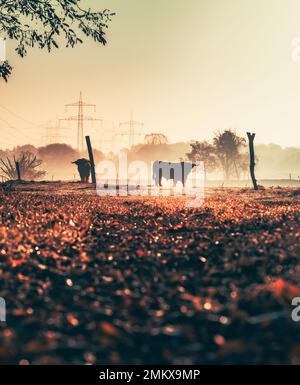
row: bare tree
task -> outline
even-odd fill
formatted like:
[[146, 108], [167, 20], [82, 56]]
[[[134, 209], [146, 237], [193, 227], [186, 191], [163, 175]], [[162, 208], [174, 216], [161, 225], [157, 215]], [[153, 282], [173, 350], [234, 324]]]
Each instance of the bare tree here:
[[12, 161], [8, 156], [6, 160], [0, 159], [0, 165], [1, 163], [0, 169], [2, 172], [2, 176], [11, 180], [15, 180], [18, 178], [16, 164], [18, 161], [19, 167], [20, 175], [22, 179], [29, 180], [35, 180], [40, 178], [44, 176], [46, 172], [37, 168], [42, 165], [42, 160], [37, 159], [36, 156], [29, 152], [24, 152], [18, 159], [14, 156]]
[[[105, 31], [114, 14], [106, 9], [102, 11], [93, 11], [90, 9], [83, 9], [81, 6], [82, 0], [24, 0], [20, 1], [10, 0], [0, 0], [0, 33], [2, 37], [17, 41], [16, 53], [23, 58], [27, 53], [27, 48], [36, 46], [42, 49], [46, 49], [50, 52], [54, 48], [59, 48], [57, 39], [63, 37], [67, 47], [73, 47], [77, 44], [82, 42], [79, 33], [74, 31], [77, 30], [80, 34], [91, 38], [102, 45], [106, 44]], [[0, 76], [7, 80], [13, 69], [6, 60], [0, 67]]]
[[218, 159], [223, 170], [225, 180], [229, 180], [230, 175], [235, 172], [236, 174], [236, 165], [240, 158], [240, 149], [244, 147], [246, 142], [245, 139], [237, 135], [234, 131], [229, 129], [216, 133], [214, 139], [213, 137], [213, 142]]
[[166, 144], [168, 143], [168, 139], [166, 135], [159, 133], [152, 133], [145, 135], [145, 136], [144, 140], [145, 144], [152, 145], [157, 145]]
[[258, 187], [257, 182], [255, 176], [255, 160], [254, 147], [254, 143], [255, 133], [253, 133], [247, 132], [248, 139], [249, 143], [249, 151], [250, 163], [249, 167], [250, 169], [250, 173], [254, 189], [258, 191]]

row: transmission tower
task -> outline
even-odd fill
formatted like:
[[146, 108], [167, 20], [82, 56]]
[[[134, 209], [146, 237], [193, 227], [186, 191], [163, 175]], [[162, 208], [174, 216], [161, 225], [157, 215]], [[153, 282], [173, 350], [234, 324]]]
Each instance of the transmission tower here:
[[46, 133], [42, 138], [45, 145], [56, 143], [66, 142], [66, 139], [68, 139], [68, 135], [63, 134], [63, 131], [67, 130], [65, 129], [67, 128], [62, 127], [58, 124], [54, 124], [51, 122], [47, 122], [46, 126], [44, 126], [46, 131]]
[[126, 132], [121, 132], [118, 134], [122, 136], [124, 135], [128, 135], [129, 137], [129, 148], [131, 148], [135, 143], [135, 136], [145, 135], [143, 134], [145, 133], [139, 133], [135, 131], [135, 126], [143, 127], [144, 125], [145, 124], [137, 121], [134, 121], [133, 116], [133, 111], [131, 111], [130, 118], [130, 120], [126, 122], [123, 122], [119, 123], [119, 127], [121, 128], [122, 126], [126, 126], [130, 129]]
[[[110, 149], [108, 150], [112, 153], [114, 153], [116, 149], [116, 136], [119, 135], [120, 135], [120, 133], [116, 133], [115, 125], [113, 123], [111, 130], [106, 130], [102, 131], [103, 134], [107, 134], [106, 133], [110, 134], [110, 136], [111, 137], [103, 139], [102, 137], [99, 143], [99, 148], [102, 150], [104, 150], [104, 148]], [[108, 143], [108, 146], [103, 146], [104, 143]]]
[[73, 103], [65, 104], [66, 110], [70, 107], [77, 107], [77, 115], [75, 116], [70, 116], [67, 118], [62, 118], [59, 120], [64, 120], [69, 122], [72, 121], [76, 121], [77, 123], [77, 150], [82, 153], [83, 153], [84, 143], [84, 126], [83, 122], [86, 121], [90, 121], [92, 122], [97, 121], [101, 121], [102, 123], [102, 119], [93, 118], [89, 116], [85, 116], [83, 112], [85, 106], [86, 107], [92, 107], [94, 108], [94, 112], [96, 112], [96, 105], [94, 104], [85, 103], [82, 99], [82, 92], [80, 92], [79, 101]]

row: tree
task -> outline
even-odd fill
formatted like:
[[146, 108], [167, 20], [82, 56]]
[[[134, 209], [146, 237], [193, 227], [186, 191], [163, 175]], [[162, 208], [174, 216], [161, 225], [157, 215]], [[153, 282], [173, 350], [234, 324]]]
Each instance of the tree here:
[[12, 161], [8, 156], [5, 161], [0, 158], [0, 164], [1, 164], [0, 168], [3, 173], [2, 176], [6, 177], [11, 180], [17, 179], [16, 161], [17, 163], [18, 161], [20, 170], [21, 178], [27, 180], [33, 180], [38, 179], [44, 176], [46, 172], [38, 169], [42, 163], [42, 160], [37, 159], [35, 155], [29, 152], [24, 152], [18, 159], [14, 156]]
[[79, 157], [79, 153], [70, 146], [66, 144], [62, 143], [53, 143], [37, 149], [38, 156], [44, 161], [47, 162], [53, 162], [62, 164], [65, 163], [75, 160]]
[[159, 133], [146, 134], [144, 140], [145, 144], [152, 145], [159, 145], [166, 144], [168, 143], [168, 139], [166, 135]]
[[[42, 49], [47, 49], [49, 53], [53, 48], [59, 48], [58, 38], [63, 37], [66, 47], [73, 47], [77, 44], [83, 42], [79, 34], [84, 35], [103, 45], [106, 45], [105, 30], [114, 14], [106, 9], [102, 11], [93, 11], [90, 9], [82, 9], [80, 0], [24, 0], [20, 1], [10, 0], [0, 0], [0, 34], [3, 38], [17, 41], [16, 53], [23, 58], [27, 53], [28, 47], [38, 47]], [[0, 67], [0, 77], [7, 80], [13, 69], [6, 60]]]
[[241, 158], [240, 149], [244, 147], [246, 143], [245, 139], [237, 135], [234, 131], [228, 129], [223, 131], [216, 133], [213, 139], [213, 143], [215, 148], [216, 154], [219, 160], [220, 165], [223, 170], [225, 180], [229, 180], [230, 175], [235, 172], [236, 173], [237, 168], [237, 164]]
[[79, 153], [69, 145], [61, 143], [53, 143], [37, 149], [37, 154], [39, 158], [43, 160], [47, 173], [51, 178], [55, 176], [57, 178], [67, 178], [74, 173], [74, 166], [70, 162], [74, 161], [80, 157]]
[[244, 180], [249, 173], [249, 157], [247, 153], [240, 153], [237, 159], [234, 163], [235, 172], [238, 180], [242, 179], [241, 178], [241, 176]]
[[204, 167], [205, 173], [214, 171], [217, 168], [218, 164], [218, 158], [217, 158], [214, 146], [212, 145], [206, 141], [201, 142], [197, 141], [195, 143], [191, 143], [191, 152], [190, 152], [186, 154], [188, 158], [191, 162], [195, 162], [200, 161], [204, 162]]
[[250, 166], [250, 173], [254, 189], [258, 191], [258, 187], [257, 182], [255, 176], [255, 160], [254, 143], [255, 133], [253, 133], [247, 132], [247, 135], [249, 143], [249, 148]]

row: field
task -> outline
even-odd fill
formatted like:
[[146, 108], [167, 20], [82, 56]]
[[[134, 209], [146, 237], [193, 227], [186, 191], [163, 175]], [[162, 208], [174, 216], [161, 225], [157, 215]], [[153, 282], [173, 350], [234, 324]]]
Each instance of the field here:
[[300, 295], [299, 212], [300, 191], [292, 188], [268, 189], [256, 192], [246, 189], [207, 189], [204, 205], [195, 209], [185, 207], [185, 197], [99, 197], [91, 189], [79, 184], [59, 184], [20, 185], [15, 191], [1, 191], [0, 196], [0, 296], [6, 300], [7, 321], [0, 323], [0, 363], [62, 364], [71, 363], [124, 364], [234, 364], [271, 364], [300, 363], [300, 323], [291, 320], [291, 299]]

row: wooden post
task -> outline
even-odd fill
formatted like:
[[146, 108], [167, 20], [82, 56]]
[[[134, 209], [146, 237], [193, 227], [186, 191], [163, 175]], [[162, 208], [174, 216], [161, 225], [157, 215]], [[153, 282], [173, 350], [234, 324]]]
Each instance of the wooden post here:
[[254, 147], [253, 142], [254, 144], [255, 133], [250, 134], [252, 133], [247, 132], [248, 139], [249, 143], [249, 147], [250, 163], [250, 173], [254, 189], [254, 190], [258, 190], [257, 181], [256, 181], [254, 169], [255, 169], [255, 162]]
[[91, 171], [92, 183], [96, 185], [96, 182], [95, 167], [93, 153], [91, 144], [89, 136], [86, 136], [86, 141], [89, 157], [90, 162], [91, 166]]
[[19, 181], [21, 180], [21, 176], [19, 163], [17, 160], [15, 163], [16, 167], [17, 179]]

